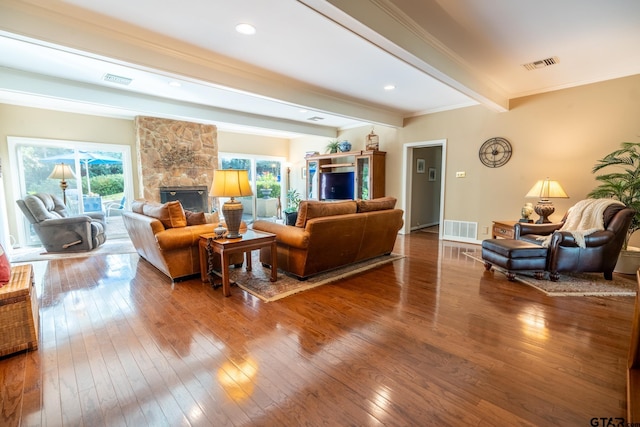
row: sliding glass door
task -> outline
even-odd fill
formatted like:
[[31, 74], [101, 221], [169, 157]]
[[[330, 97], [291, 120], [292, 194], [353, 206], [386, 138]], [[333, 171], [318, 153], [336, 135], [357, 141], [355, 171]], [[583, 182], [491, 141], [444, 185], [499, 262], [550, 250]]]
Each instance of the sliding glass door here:
[[[285, 185], [282, 176], [284, 162], [283, 158], [247, 155], [237, 155], [225, 153], [219, 153], [220, 169], [242, 169], [248, 171], [250, 182], [254, 196], [239, 198], [243, 205], [243, 220], [250, 225], [255, 219], [264, 219], [274, 221], [282, 221], [282, 209]], [[226, 199], [220, 198], [217, 208], [220, 209]]]
[[[65, 200], [68, 212], [73, 215], [104, 210], [109, 203], [119, 202], [129, 194], [129, 201], [133, 193], [131, 188], [132, 180], [130, 150], [128, 146], [109, 145], [93, 143], [9, 137], [9, 143], [11, 170], [17, 171], [17, 185], [20, 190], [20, 197], [41, 192], [53, 194]], [[21, 212], [17, 212], [16, 218], [21, 226], [20, 243], [27, 245], [39, 244], [39, 240]], [[107, 231], [110, 238], [126, 235], [124, 227], [120, 225], [122, 219], [113, 217], [107, 222]]]

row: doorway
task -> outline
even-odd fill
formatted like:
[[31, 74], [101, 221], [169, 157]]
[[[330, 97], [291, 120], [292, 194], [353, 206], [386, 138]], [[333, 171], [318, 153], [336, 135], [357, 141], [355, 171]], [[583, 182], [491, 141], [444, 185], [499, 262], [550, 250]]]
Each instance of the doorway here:
[[[403, 177], [403, 209], [405, 213], [405, 220], [401, 234], [407, 234], [414, 230], [436, 224], [442, 225], [444, 216], [444, 195], [446, 171], [446, 139], [410, 143], [404, 144], [403, 161], [405, 173]], [[441, 225], [438, 234], [439, 238], [443, 237]]]

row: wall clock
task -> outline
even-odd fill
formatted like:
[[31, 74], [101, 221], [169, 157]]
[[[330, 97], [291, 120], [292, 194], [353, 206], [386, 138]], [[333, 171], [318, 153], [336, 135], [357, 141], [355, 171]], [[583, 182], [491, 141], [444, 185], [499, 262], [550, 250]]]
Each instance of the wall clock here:
[[479, 151], [479, 156], [480, 160], [485, 166], [495, 168], [505, 165], [509, 160], [512, 154], [512, 146], [505, 138], [497, 137], [489, 139], [482, 144]]

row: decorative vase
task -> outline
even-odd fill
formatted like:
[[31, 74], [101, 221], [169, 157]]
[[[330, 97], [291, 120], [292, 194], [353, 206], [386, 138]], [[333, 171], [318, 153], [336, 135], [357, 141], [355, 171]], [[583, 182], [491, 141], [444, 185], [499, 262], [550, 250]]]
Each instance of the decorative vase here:
[[289, 225], [294, 226], [297, 220], [298, 212], [296, 211], [292, 212], [285, 212], [286, 224], [287, 225]]
[[227, 229], [221, 224], [223, 223], [219, 223], [217, 227], [214, 230], [216, 240], [217, 239], [222, 238], [225, 234], [227, 231]]
[[518, 221], [523, 222], [532, 222], [532, 220], [530, 220], [530, 216], [533, 214], [534, 210], [532, 203], [525, 203], [524, 207], [521, 210], [521, 212], [522, 218]]
[[341, 141], [338, 146], [339, 150], [342, 152], [347, 152], [351, 150], [352, 146], [350, 142], [345, 140], [346, 141]]

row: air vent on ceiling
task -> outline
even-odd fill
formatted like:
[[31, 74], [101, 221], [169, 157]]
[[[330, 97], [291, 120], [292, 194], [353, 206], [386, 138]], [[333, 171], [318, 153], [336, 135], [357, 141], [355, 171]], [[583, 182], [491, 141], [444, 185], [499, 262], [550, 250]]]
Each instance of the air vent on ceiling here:
[[313, 121], [317, 121], [324, 120], [324, 118], [322, 117], [317, 116], [313, 116], [309, 118], [306, 120]]
[[557, 64], [559, 61], [557, 57], [551, 57], [544, 59], [540, 60], [529, 63], [522, 65], [528, 70], [533, 70], [546, 67], [552, 65]]
[[111, 74], [105, 74], [103, 78], [104, 81], [125, 85], [129, 85], [132, 81], [132, 79], [130, 78], [120, 76]]

